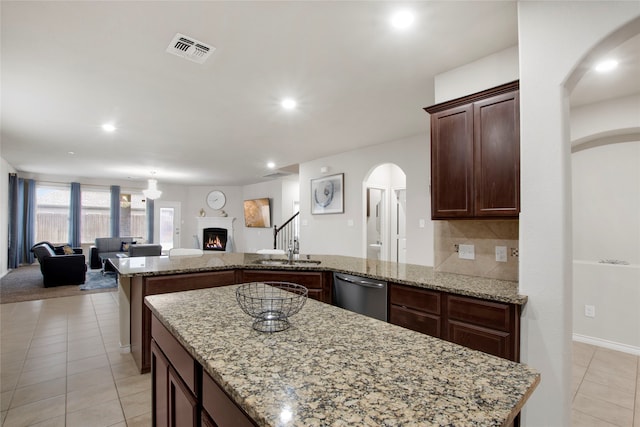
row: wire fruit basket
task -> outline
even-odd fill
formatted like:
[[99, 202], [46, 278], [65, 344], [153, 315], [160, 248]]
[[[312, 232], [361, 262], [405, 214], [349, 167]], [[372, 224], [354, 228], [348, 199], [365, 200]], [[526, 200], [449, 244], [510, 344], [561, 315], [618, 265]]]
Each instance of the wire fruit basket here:
[[250, 316], [254, 318], [253, 327], [256, 331], [269, 333], [282, 331], [288, 329], [290, 325], [288, 318], [298, 312], [305, 304], [308, 294], [307, 288], [301, 285], [287, 282], [253, 282], [240, 285], [236, 290], [236, 298], [242, 310]]

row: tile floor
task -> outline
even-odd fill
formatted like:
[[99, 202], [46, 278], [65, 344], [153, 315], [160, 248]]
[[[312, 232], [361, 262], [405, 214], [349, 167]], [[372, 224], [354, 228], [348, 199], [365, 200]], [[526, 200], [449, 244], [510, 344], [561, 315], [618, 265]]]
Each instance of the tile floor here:
[[[138, 375], [131, 354], [119, 352], [117, 292], [103, 293], [0, 305], [0, 392], [1, 418], [3, 426], [80, 426], [84, 427], [119, 426], [151, 426], [150, 375]], [[574, 343], [573, 352], [572, 416], [574, 427], [605, 426], [640, 427], [640, 357], [579, 343]]]

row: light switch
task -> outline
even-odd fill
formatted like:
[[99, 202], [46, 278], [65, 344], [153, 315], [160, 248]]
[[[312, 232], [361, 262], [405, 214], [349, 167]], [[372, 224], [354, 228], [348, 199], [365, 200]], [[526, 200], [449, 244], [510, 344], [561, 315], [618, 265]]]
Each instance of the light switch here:
[[419, 228], [425, 228], [425, 221], [424, 219], [420, 219], [419, 222]]
[[460, 260], [461, 259], [474, 260], [475, 258], [475, 250], [474, 245], [465, 245], [461, 244], [460, 243], [458, 252]]
[[354, 220], [350, 219], [347, 222], [347, 226], [349, 227], [353, 227], [354, 225]]

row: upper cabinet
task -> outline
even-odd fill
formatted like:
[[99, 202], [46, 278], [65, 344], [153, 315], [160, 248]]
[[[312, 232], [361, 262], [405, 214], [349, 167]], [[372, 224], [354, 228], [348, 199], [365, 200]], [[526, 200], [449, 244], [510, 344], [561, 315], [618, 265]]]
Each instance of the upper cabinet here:
[[507, 218], [518, 218], [520, 208], [519, 83], [517, 81], [471, 95], [425, 108], [431, 116], [431, 193], [432, 219]]

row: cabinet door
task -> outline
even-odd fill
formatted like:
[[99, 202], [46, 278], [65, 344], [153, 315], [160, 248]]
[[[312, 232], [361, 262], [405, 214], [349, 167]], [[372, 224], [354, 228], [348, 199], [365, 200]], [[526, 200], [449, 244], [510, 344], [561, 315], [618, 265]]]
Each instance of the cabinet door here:
[[475, 192], [475, 216], [482, 217], [518, 217], [520, 205], [520, 161], [519, 112], [519, 91], [499, 95], [474, 103], [474, 122]]
[[245, 282], [274, 281], [292, 282], [307, 287], [308, 291], [308, 297], [323, 302], [328, 303], [332, 302], [329, 290], [330, 285], [326, 275], [322, 272], [294, 271], [270, 270], [243, 270], [242, 280]]
[[390, 323], [400, 326], [435, 337], [440, 338], [441, 334], [441, 318], [438, 316], [415, 310], [405, 307], [391, 304], [389, 310], [389, 323]]
[[449, 320], [448, 325], [448, 340], [472, 349], [480, 351], [514, 361], [512, 347], [513, 349], [512, 337], [510, 333], [491, 329], [467, 323]]
[[190, 426], [197, 427], [198, 423], [198, 403], [195, 398], [171, 366], [169, 366], [168, 382], [169, 424], [170, 427], [188, 427]]
[[157, 346], [155, 341], [151, 340], [151, 367], [152, 389], [152, 417], [153, 425], [157, 427], [168, 427], [168, 380], [169, 362]]
[[432, 219], [441, 219], [461, 217], [469, 217], [473, 215], [473, 114], [472, 103], [431, 115], [431, 167]]

